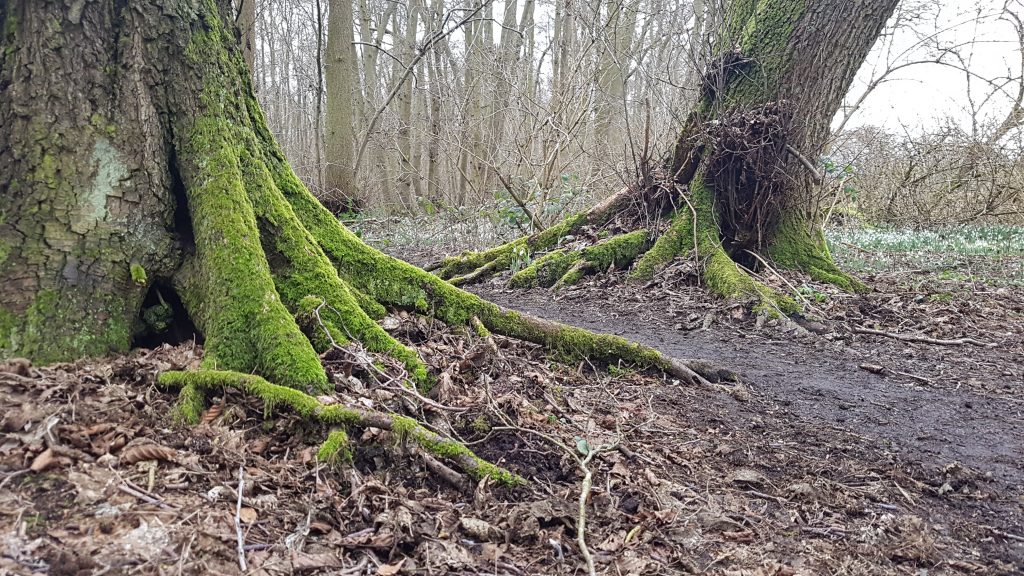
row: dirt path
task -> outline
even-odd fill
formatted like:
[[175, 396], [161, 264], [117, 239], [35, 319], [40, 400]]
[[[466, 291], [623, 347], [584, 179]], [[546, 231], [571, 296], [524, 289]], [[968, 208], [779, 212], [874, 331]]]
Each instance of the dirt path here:
[[897, 454], [905, 462], [921, 465], [923, 473], [941, 476], [942, 470], [956, 462], [1019, 496], [1024, 486], [1024, 402], [1020, 398], [986, 395], [964, 390], [912, 385], [858, 369], [862, 356], [830, 344], [768, 338], [723, 327], [704, 331], [684, 332], [658, 322], [645, 322], [631, 310], [628, 316], [610, 302], [602, 307], [554, 300], [547, 291], [508, 292], [479, 289], [480, 295], [508, 307], [602, 332], [617, 334], [655, 347], [675, 357], [709, 359], [740, 372], [753, 395], [753, 407], [783, 420], [791, 419], [823, 428], [835, 428], [864, 436]]

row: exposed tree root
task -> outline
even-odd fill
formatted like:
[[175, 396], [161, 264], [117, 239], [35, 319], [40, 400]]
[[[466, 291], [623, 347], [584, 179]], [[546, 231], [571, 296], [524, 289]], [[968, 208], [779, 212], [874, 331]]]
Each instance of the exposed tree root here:
[[[754, 309], [776, 315], [799, 312], [799, 304], [753, 278], [741, 265], [756, 268], [768, 259], [774, 267], [801, 270], [819, 281], [830, 283], [848, 291], [864, 291], [866, 286], [836, 267], [813, 215], [802, 214], [799, 209], [781, 206], [782, 191], [797, 179], [781, 175], [788, 159], [786, 140], [787, 111], [784, 103], [771, 103], [752, 110], [738, 112], [719, 122], [700, 123], [700, 109], [688, 119], [669, 172], [649, 171], [643, 181], [585, 213], [574, 215], [538, 234], [522, 237], [484, 252], [468, 252], [445, 259], [428, 268], [455, 283], [468, 284], [511, 269], [510, 287], [552, 286], [556, 288], [578, 282], [585, 274], [632, 267], [629, 277], [637, 281], [649, 281], [657, 271], [676, 258], [689, 256], [697, 259], [701, 282], [716, 296], [754, 300]], [[611, 238], [602, 237], [610, 228], [617, 231]]]
[[[721, 380], [737, 380], [734, 374], [700, 362], [683, 362], [615, 336], [602, 335], [502, 309], [434, 275], [368, 247], [320, 204], [294, 174], [273, 138], [253, 94], [249, 71], [236, 48], [235, 38], [211, 3], [204, 3], [204, 27], [193, 32], [185, 52], [190, 74], [202, 79], [202, 91], [174, 93], [182, 108], [196, 112], [172, 118], [176, 166], [189, 218], [179, 223], [185, 261], [171, 280], [188, 315], [205, 338], [203, 362], [197, 372], [163, 374], [161, 383], [181, 388], [177, 411], [186, 422], [198, 422], [208, 391], [228, 385], [261, 398], [269, 408], [283, 403], [303, 417], [335, 427], [318, 451], [324, 461], [341, 462], [349, 456], [347, 427], [374, 427], [388, 430], [453, 463], [474, 477], [488, 476], [510, 485], [523, 479], [477, 458], [467, 447], [442, 437], [409, 418], [350, 406], [324, 405], [315, 396], [332, 390], [319, 353], [357, 341], [369, 351], [398, 361], [414, 385], [427, 388], [433, 381], [418, 353], [386, 332], [377, 321], [390, 310], [413, 311], [455, 326], [472, 326], [479, 333], [493, 333], [542, 344], [551, 352], [574, 361], [625, 362], [643, 369], [661, 370], [689, 384], [712, 385]], [[516, 249], [531, 251], [548, 248], [587, 225], [603, 224], [633, 197], [625, 192], [586, 214], [573, 217], [535, 236], [447, 267], [448, 275], [492, 265], [496, 269], [510, 266]], [[627, 266], [647, 244], [647, 233], [637, 232], [593, 247], [568, 264], [559, 277], [563, 282], [590, 269]]]
[[[796, 313], [800, 307], [795, 301], [758, 281], [740, 267], [726, 251], [720, 237], [709, 192], [701, 178], [694, 178], [688, 194], [677, 196], [680, 207], [663, 217], [667, 224], [656, 238], [646, 227], [619, 234], [592, 244], [559, 246], [564, 239], [580, 234], [588, 222], [601, 221], [586, 215], [570, 217], [541, 235], [525, 237], [484, 252], [466, 253], [443, 260], [431, 267], [442, 279], [455, 272], [462, 273], [451, 280], [462, 284], [471, 283], [510, 268], [512, 263], [534, 257], [532, 262], [511, 275], [508, 286], [515, 288], [539, 286], [558, 288], [579, 282], [584, 275], [602, 272], [610, 268], [630, 269], [629, 278], [639, 282], [649, 281], [657, 271], [678, 257], [695, 257], [699, 260], [702, 282], [712, 292], [724, 298], [740, 298], [754, 300], [756, 309], [775, 315]], [[626, 211], [628, 204], [617, 198], [615, 205]], [[603, 213], [606, 220], [615, 216]], [[476, 269], [467, 270], [471, 265], [478, 265]]]
[[[475, 479], [488, 477], [510, 487], [526, 482], [521, 477], [481, 459], [461, 443], [443, 437], [427, 429], [409, 417], [338, 404], [326, 405], [312, 396], [293, 388], [273, 384], [258, 376], [227, 371], [202, 370], [194, 372], [164, 372], [159, 378], [160, 385], [171, 387], [190, 387], [202, 393], [216, 391], [228, 386], [260, 398], [269, 412], [279, 405], [285, 405], [302, 417], [333, 426], [364, 428], [371, 427], [390, 431], [403, 441], [410, 441], [431, 454], [450, 460]], [[330, 462], [345, 458], [348, 450], [348, 437], [342, 428], [331, 432], [318, 453], [318, 459]], [[188, 422], [198, 422], [199, 415], [192, 405], [178, 404], [179, 414]]]
[[880, 330], [857, 327], [851, 328], [854, 333], [882, 336], [908, 342], [917, 342], [929, 344], [948, 346], [966, 345], [968, 344], [983, 347], [996, 347], [996, 343], [980, 341], [976, 339], [967, 337], [952, 339], [938, 339], [920, 335], [893, 333]]

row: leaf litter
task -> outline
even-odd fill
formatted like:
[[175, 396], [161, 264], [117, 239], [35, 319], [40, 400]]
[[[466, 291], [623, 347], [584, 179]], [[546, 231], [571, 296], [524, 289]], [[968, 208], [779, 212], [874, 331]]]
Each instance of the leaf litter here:
[[[766, 400], [758, 389], [747, 402], [623, 366], [566, 365], [551, 361], [538, 346], [497, 337], [483, 338], [405, 313], [390, 316], [383, 324], [404, 341], [413, 343], [438, 377], [438, 385], [425, 395], [402, 386], [400, 368], [353, 346], [325, 353], [324, 363], [337, 389], [333, 399], [404, 413], [469, 445], [477, 454], [530, 480], [527, 486], [512, 489], [469, 480], [379, 429], [353, 431], [353, 462], [330, 468], [314, 458], [327, 430], [230, 390], [212, 401], [199, 426], [187, 428], [169, 419], [175, 395], [155, 386], [155, 376], [162, 371], [197, 367], [203, 351], [194, 344], [135, 351], [122, 357], [39, 368], [19, 362], [0, 369], [0, 573], [96, 574], [101, 573], [189, 574], [240, 573], [239, 554], [252, 574], [585, 574], [577, 533], [582, 473], [576, 462], [601, 446], [588, 465], [594, 479], [584, 506], [587, 542], [597, 573], [767, 575], [823, 574], [1008, 574], [1021, 569], [1021, 489], [959, 462], [932, 469], [870, 435], [797, 416]], [[754, 321], [728, 310], [729, 322]]]

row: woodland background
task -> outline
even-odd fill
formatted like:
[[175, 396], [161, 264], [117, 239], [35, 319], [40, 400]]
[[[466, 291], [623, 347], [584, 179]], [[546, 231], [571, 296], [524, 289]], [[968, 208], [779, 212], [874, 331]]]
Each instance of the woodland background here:
[[[510, 0], [480, 4], [435, 0], [292, 0], [281, 2], [244, 0], [238, 11], [253, 62], [255, 87], [273, 131], [300, 177], [328, 205], [341, 214], [354, 196], [364, 214], [417, 216], [443, 212], [498, 225], [513, 235], [548, 224], [623, 187], [645, 163], [664, 157], [696, 92], [722, 8], [713, 0]], [[820, 191], [822, 206], [838, 221], [899, 228], [945, 227], [969, 224], [1019, 224], [1024, 218], [1024, 169], [1022, 165], [1024, 6], [1019, 1], [964, 3], [919, 0], [901, 3], [834, 122], [834, 139], [818, 164], [829, 175]], [[884, 117], [885, 99], [920, 96], [923, 87], [936, 92], [917, 118]]]

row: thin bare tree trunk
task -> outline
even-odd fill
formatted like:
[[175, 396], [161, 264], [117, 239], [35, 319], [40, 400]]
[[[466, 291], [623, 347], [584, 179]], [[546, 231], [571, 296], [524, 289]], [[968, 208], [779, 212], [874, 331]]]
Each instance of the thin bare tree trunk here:
[[[396, 96], [399, 125], [397, 137], [397, 144], [399, 156], [399, 180], [400, 194], [407, 209], [413, 209], [416, 205], [416, 197], [421, 196], [417, 163], [412, 145], [412, 125], [413, 81], [403, 81], [407, 66], [413, 65], [420, 8], [418, 0], [409, 0], [407, 8], [406, 26], [404, 36], [400, 41], [397, 59], [394, 63], [393, 74], [393, 82], [403, 82]], [[396, 12], [395, 21], [395, 34], [398, 39], [398, 20]]]
[[325, 146], [326, 160], [324, 187], [325, 199], [333, 200], [336, 194], [341, 205], [328, 207], [335, 211], [357, 208], [362, 204], [353, 170], [354, 142], [353, 121], [355, 107], [353, 101], [354, 93], [358, 86], [356, 64], [356, 56], [353, 44], [353, 21], [351, 0], [330, 0], [328, 17], [325, 71], [327, 93], [326, 98]]

